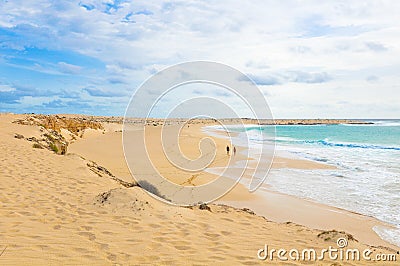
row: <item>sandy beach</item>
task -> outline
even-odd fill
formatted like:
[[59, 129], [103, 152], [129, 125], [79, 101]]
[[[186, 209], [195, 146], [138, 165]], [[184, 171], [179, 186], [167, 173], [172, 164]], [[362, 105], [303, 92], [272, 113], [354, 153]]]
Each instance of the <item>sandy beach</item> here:
[[[373, 251], [371, 258], [377, 254], [398, 254], [399, 248], [383, 240], [371, 229], [375, 226], [391, 226], [374, 218], [271, 191], [252, 193], [241, 183], [219, 200], [206, 206], [180, 207], [164, 203], [152, 197], [142, 188], [136, 184], [125, 161], [122, 145], [122, 129], [121, 118], [89, 117], [73, 115], [59, 115], [52, 120], [47, 117], [28, 115], [0, 114], [1, 184], [0, 203], [0, 265], [248, 265], [283, 264], [279, 259], [261, 261], [257, 256], [258, 251], [267, 245], [274, 249], [310, 249], [321, 250], [331, 246], [337, 248], [337, 238], [345, 238], [348, 242], [347, 248]], [[145, 133], [151, 144], [147, 147], [149, 155], [160, 173], [176, 184], [188, 186], [198, 186], [207, 183], [219, 177], [208, 172], [186, 173], [173, 166], [164, 156], [160, 142], [161, 124], [154, 121], [147, 125]], [[202, 128], [216, 123], [210, 120], [194, 120], [190, 127], [183, 127], [179, 140], [182, 151], [188, 158], [197, 158], [199, 151], [197, 143], [206, 136]], [[332, 166], [310, 161], [276, 157], [272, 168], [324, 169]], [[286, 265], [316, 264], [321, 265], [383, 265], [378, 261], [358, 261], [332, 260], [328, 258], [316, 262], [286, 261]], [[211, 167], [224, 167], [232, 158], [225, 153], [226, 139], [211, 137], [216, 145], [216, 156]], [[232, 160], [249, 160], [238, 153]], [[142, 130], [139, 124], [132, 124], [133, 129]], [[384, 262], [394, 266], [399, 262]], [[170, 123], [180, 124], [172, 119]]]

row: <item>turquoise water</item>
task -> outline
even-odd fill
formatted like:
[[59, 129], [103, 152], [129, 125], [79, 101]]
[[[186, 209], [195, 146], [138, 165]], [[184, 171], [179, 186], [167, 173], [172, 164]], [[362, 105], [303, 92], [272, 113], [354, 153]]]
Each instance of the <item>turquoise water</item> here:
[[[373, 228], [381, 237], [395, 244], [400, 246], [400, 120], [375, 120], [373, 125], [357, 125], [277, 126], [275, 139], [276, 149], [276, 154], [280, 156], [297, 158], [321, 162], [335, 166], [337, 169], [327, 170], [273, 169], [267, 177], [266, 182], [272, 189], [289, 194], [371, 216], [394, 225], [399, 229]], [[236, 128], [232, 126], [230, 130], [240, 132], [235, 142], [240, 144], [246, 137], [250, 146], [259, 146], [272, 141], [271, 127], [248, 126], [245, 130]]]
[[277, 126], [276, 130], [277, 142], [295, 143], [316, 144], [335, 147], [361, 148], [370, 149], [395, 150], [400, 150], [400, 120], [399, 125], [395, 126], [393, 122], [387, 124], [358, 126], [356, 125], [333, 125], [311, 126]]

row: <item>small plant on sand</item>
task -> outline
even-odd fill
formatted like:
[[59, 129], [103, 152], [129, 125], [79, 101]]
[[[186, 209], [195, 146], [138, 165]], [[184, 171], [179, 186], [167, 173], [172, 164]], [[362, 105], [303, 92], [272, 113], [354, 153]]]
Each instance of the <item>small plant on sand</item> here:
[[52, 151], [53, 150], [55, 153], [59, 153], [57, 152], [59, 151], [56, 145], [52, 143], [50, 143], [50, 147]]
[[34, 143], [33, 146], [33, 148], [43, 149], [42, 145], [38, 144], [39, 143]]
[[54, 137], [49, 134], [48, 135], [47, 133], [43, 135], [51, 141], [54, 142], [55, 141]]

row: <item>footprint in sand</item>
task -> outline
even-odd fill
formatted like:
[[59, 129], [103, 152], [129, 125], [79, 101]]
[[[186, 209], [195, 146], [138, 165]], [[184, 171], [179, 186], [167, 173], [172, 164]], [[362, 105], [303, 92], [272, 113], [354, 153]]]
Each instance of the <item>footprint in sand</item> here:
[[152, 228], [160, 228], [160, 225], [156, 224], [150, 224], [148, 225]]
[[109, 245], [107, 244], [98, 242], [97, 244], [96, 242], [97, 247], [102, 250], [109, 250]]
[[210, 238], [217, 238], [221, 236], [218, 234], [209, 233], [205, 233], [203, 234]]
[[117, 258], [118, 257], [114, 254], [109, 254], [107, 257], [108, 260], [115, 261]]
[[94, 234], [90, 232], [79, 232], [78, 235], [86, 237], [91, 241], [95, 240], [96, 239], [95, 234]]
[[221, 234], [225, 236], [231, 235], [232, 233], [228, 231], [221, 231]]
[[182, 250], [180, 251], [184, 250], [188, 250], [192, 248], [189, 246], [174, 246], [177, 250]]
[[81, 228], [82, 228], [86, 231], [91, 231], [92, 229], [92, 227], [90, 226], [81, 226]]

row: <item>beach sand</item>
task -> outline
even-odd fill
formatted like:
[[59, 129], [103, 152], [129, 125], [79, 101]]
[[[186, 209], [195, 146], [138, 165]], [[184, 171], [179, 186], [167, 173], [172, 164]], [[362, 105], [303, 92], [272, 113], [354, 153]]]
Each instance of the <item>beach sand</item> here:
[[[227, 265], [282, 264], [280, 260], [262, 261], [257, 258], [257, 251], [267, 244], [271, 248], [289, 250], [295, 248], [299, 250], [312, 248], [319, 250], [331, 246], [336, 247], [336, 238], [343, 237], [349, 239], [349, 248], [370, 249], [376, 254], [382, 253], [389, 254], [397, 252], [398, 248], [383, 241], [372, 231], [371, 227], [383, 223], [371, 218], [273, 192], [265, 194], [249, 193], [246, 187], [240, 184], [228, 194], [214, 204], [209, 205], [209, 210], [196, 207], [179, 207], [166, 204], [155, 199], [141, 188], [133, 185], [133, 181], [123, 155], [121, 124], [103, 123], [103, 128], [80, 130], [76, 141], [71, 138], [66, 155], [58, 155], [47, 149], [33, 148], [33, 142], [25, 139], [32, 137], [39, 138], [44, 134], [39, 126], [11, 123], [17, 119], [26, 119], [27, 115], [0, 114], [0, 177], [1, 181], [0, 190], [0, 265], [117, 265]], [[149, 138], [155, 138], [150, 153], [163, 173], [174, 182], [187, 185], [197, 185], [206, 183], [217, 177], [207, 173], [201, 173], [194, 177], [169, 166], [159, 151], [157, 140], [162, 126], [149, 125], [146, 129]], [[190, 158], [199, 154], [198, 145], [190, 145], [205, 137], [201, 130], [202, 124], [195, 124], [182, 132], [182, 150]], [[278, 158], [273, 167], [326, 167], [322, 165], [282, 158]], [[229, 160], [225, 153], [226, 140], [214, 138], [217, 148], [217, 156], [213, 166], [225, 165]], [[378, 262], [363, 261], [349, 262], [339, 260], [336, 265], [383, 265]], [[321, 265], [333, 265], [334, 260], [317, 261]], [[290, 265], [302, 265], [302, 262], [290, 261]], [[62, 130], [65, 137], [71, 136], [70, 132]], [[24, 136], [16, 139], [16, 133]]]

